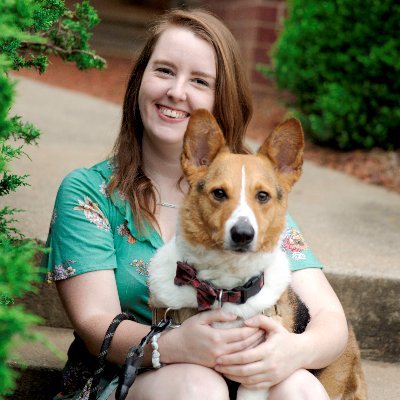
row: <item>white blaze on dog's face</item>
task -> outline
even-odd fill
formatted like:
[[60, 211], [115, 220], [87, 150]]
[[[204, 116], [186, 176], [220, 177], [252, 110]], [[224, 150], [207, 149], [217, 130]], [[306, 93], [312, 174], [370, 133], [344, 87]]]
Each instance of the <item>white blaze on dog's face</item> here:
[[247, 200], [246, 171], [245, 165], [242, 165], [240, 173], [241, 173], [240, 185], [239, 182], [239, 175], [238, 178], [238, 184], [236, 188], [240, 193], [237, 206], [226, 222], [224, 232], [224, 248], [228, 250], [241, 251], [252, 251], [256, 250], [258, 231], [258, 222], [254, 212]]
[[[302, 159], [302, 132], [299, 124], [285, 124], [266, 141], [257, 155], [248, 155], [232, 154], [226, 147], [222, 133], [211, 114], [203, 110], [199, 110], [192, 115], [184, 140], [182, 159], [182, 167], [190, 188], [180, 212], [181, 225], [180, 230], [185, 239], [194, 245], [201, 245], [205, 247], [238, 252], [271, 251], [278, 245], [280, 235], [284, 228], [286, 219], [287, 196], [292, 186], [299, 176]], [[300, 133], [294, 130], [295, 135], [287, 135], [296, 127], [300, 128]], [[275, 138], [283, 131], [283, 137]]]

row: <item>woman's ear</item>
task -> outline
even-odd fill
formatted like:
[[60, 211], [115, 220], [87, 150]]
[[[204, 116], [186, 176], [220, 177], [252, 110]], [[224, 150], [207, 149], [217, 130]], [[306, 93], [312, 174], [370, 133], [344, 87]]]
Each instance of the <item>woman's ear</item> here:
[[291, 118], [275, 128], [259, 149], [258, 154], [261, 154], [269, 158], [274, 165], [276, 169], [289, 185], [290, 187], [297, 181], [301, 174], [301, 170], [303, 162], [304, 136], [300, 122], [296, 118]]
[[225, 140], [222, 132], [218, 124], [212, 114], [208, 111], [204, 109], [198, 109], [193, 112], [190, 118], [187, 129], [184, 136], [183, 143], [183, 148], [181, 156], [181, 164], [184, 174], [190, 183], [189, 177], [195, 174], [206, 170], [219, 152], [225, 148]]

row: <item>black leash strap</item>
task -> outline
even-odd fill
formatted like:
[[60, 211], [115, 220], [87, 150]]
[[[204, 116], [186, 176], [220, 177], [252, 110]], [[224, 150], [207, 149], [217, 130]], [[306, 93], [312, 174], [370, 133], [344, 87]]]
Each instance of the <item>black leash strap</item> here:
[[151, 341], [152, 337], [168, 328], [171, 324], [172, 318], [168, 317], [163, 319], [156, 325], [152, 325], [150, 332], [144, 337], [142, 339], [139, 345], [132, 347], [128, 352], [124, 366], [124, 368], [120, 376], [118, 386], [116, 392], [116, 400], [125, 400], [127, 396], [128, 392], [130, 388], [133, 384], [135, 380], [142, 362], [144, 354], [144, 347]]
[[111, 323], [108, 328], [101, 347], [100, 352], [98, 356], [98, 363], [97, 368], [92, 377], [91, 380], [89, 395], [88, 400], [95, 400], [97, 395], [98, 388], [100, 381], [102, 375], [104, 371], [106, 363], [106, 357], [112, 340], [114, 336], [116, 330], [119, 325], [122, 321], [127, 320], [136, 321], [136, 318], [132, 314], [124, 312], [119, 314], [115, 317]]

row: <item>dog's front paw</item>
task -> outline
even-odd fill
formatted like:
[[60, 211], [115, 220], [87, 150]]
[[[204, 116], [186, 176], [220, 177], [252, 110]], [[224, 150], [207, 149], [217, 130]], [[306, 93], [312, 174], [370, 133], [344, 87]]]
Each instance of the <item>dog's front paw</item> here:
[[269, 396], [268, 395], [269, 391], [267, 389], [263, 390], [255, 390], [249, 389], [245, 387], [241, 384], [238, 389], [237, 396], [237, 400], [267, 400]]

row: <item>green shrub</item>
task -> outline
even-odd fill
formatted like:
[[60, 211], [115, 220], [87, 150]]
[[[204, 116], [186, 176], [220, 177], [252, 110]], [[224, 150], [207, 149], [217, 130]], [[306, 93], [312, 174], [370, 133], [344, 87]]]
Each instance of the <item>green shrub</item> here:
[[[37, 143], [40, 133], [32, 124], [22, 121], [22, 117], [9, 115], [14, 98], [14, 82], [8, 72], [24, 68], [35, 68], [42, 73], [46, 70], [48, 62], [47, 55], [54, 54], [67, 61], [72, 61], [81, 69], [105, 67], [105, 62], [92, 51], [88, 43], [91, 34], [90, 30], [99, 20], [96, 12], [86, 1], [76, 5], [74, 10], [67, 9], [63, 0], [0, 0], [0, 198], [27, 184], [28, 174], [20, 176], [13, 173], [10, 166], [13, 160], [25, 155], [24, 146]], [[22, 240], [24, 235], [13, 226], [19, 210], [4, 205], [0, 210], [0, 399], [14, 390], [16, 372], [11, 369], [7, 362], [13, 354], [16, 344], [25, 340], [40, 339], [29, 328], [39, 322], [39, 318], [26, 312], [22, 305], [15, 305], [15, 299], [23, 297], [26, 292], [35, 290], [34, 283], [39, 281], [39, 270], [33, 264], [33, 256], [40, 249], [33, 240]], [[14, 144], [17, 138], [19, 145]]]
[[26, 292], [35, 291], [34, 282], [39, 282], [39, 277], [37, 273], [37, 269], [32, 267], [32, 260], [35, 250], [34, 243], [29, 241], [21, 243], [17, 246], [9, 239], [1, 233], [0, 238], [0, 293], [0, 399], [3, 399], [5, 395], [11, 393], [15, 386], [15, 381], [17, 373], [10, 368], [7, 362], [11, 359], [15, 357], [14, 350], [21, 342], [32, 340], [36, 337], [30, 330], [31, 326], [40, 322], [39, 318], [30, 313], [27, 313], [23, 306], [14, 304], [14, 299], [23, 297]]
[[278, 88], [287, 90], [294, 95], [290, 104], [297, 112], [311, 138], [318, 143], [345, 149], [381, 147], [389, 149], [400, 148], [400, 3], [396, 0], [289, 0], [289, 12], [283, 30], [274, 47], [272, 54], [272, 67], [260, 66], [261, 72], [275, 79]]

